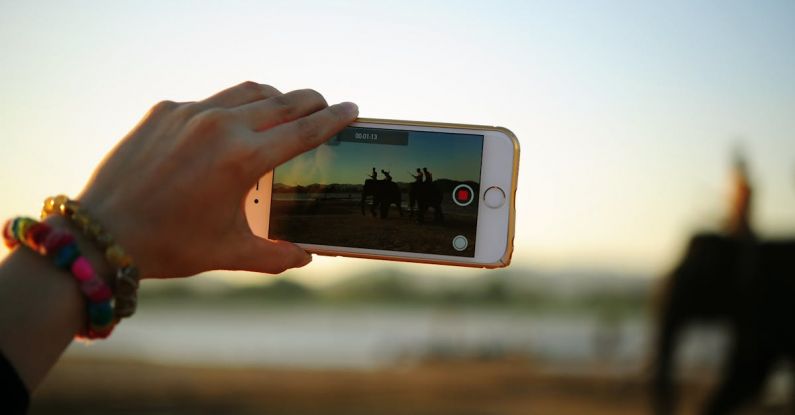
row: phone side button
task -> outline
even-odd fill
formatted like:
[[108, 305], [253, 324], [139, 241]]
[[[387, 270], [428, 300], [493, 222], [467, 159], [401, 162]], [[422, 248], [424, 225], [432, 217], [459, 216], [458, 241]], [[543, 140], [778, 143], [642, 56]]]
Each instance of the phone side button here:
[[486, 206], [496, 209], [501, 207], [504, 205], [506, 198], [505, 192], [501, 188], [497, 186], [491, 186], [484, 192], [483, 199]]

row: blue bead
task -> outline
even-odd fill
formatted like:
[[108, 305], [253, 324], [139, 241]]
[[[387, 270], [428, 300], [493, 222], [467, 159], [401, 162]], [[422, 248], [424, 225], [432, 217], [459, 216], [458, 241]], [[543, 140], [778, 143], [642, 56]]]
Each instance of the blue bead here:
[[110, 301], [105, 301], [100, 303], [89, 303], [88, 308], [89, 318], [91, 325], [100, 327], [105, 326], [111, 322], [113, 318], [113, 309]]
[[73, 242], [60, 248], [55, 254], [53, 258], [56, 266], [63, 269], [69, 269], [71, 265], [80, 255], [77, 244]]

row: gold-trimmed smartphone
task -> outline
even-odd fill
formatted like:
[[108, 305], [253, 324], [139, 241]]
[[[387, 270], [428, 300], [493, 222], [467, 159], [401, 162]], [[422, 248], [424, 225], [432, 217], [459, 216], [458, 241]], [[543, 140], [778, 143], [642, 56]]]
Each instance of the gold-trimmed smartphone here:
[[473, 125], [360, 118], [326, 143], [287, 162], [262, 177], [246, 196], [245, 209], [249, 225], [255, 234], [264, 238], [292, 241], [315, 254], [487, 268], [505, 267], [510, 263], [513, 247], [519, 155], [519, 143], [515, 135], [506, 128]]

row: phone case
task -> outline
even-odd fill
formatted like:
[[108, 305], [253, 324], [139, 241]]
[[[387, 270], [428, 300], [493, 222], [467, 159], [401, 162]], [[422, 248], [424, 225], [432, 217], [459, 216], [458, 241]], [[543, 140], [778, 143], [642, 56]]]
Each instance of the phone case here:
[[477, 130], [499, 131], [507, 135], [512, 141], [514, 149], [512, 173], [512, 186], [510, 190], [511, 200], [509, 218], [509, 231], [507, 237], [506, 251], [501, 259], [494, 263], [487, 264], [477, 263], [478, 264], [460, 262], [452, 260], [435, 260], [422, 258], [400, 257], [373, 254], [353, 253], [348, 252], [341, 254], [337, 251], [314, 248], [306, 248], [307, 252], [329, 256], [339, 256], [407, 262], [460, 266], [491, 269], [505, 267], [510, 264], [514, 246], [515, 228], [515, 204], [518, 176], [518, 168], [520, 152], [520, 148], [518, 140], [514, 133], [506, 128], [500, 127], [480, 125], [400, 120], [360, 118], [354, 122], [359, 123], [436, 127]]

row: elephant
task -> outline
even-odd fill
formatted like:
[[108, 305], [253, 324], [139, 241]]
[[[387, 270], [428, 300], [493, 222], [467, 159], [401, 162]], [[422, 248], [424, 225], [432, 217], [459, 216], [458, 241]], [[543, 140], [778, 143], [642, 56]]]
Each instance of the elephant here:
[[387, 218], [390, 205], [394, 204], [397, 208], [400, 216], [404, 216], [401, 205], [402, 199], [402, 195], [398, 185], [390, 180], [385, 180], [367, 179], [362, 190], [360, 206], [363, 215], [365, 215], [365, 207], [368, 197], [372, 197], [373, 202], [370, 209], [373, 216], [376, 216], [376, 209], [379, 209], [381, 218]]
[[754, 238], [740, 238], [718, 234], [701, 234], [692, 238], [683, 258], [667, 280], [664, 288], [657, 325], [658, 332], [655, 341], [652, 380], [653, 413], [662, 415], [674, 413], [676, 397], [673, 372], [675, 351], [680, 334], [687, 324], [696, 321], [723, 322], [729, 324], [730, 348], [724, 363], [722, 378], [703, 409], [704, 414], [714, 415], [731, 413], [758, 396], [767, 377], [780, 360], [795, 358], [795, 252], [795, 240], [758, 241]]
[[444, 221], [443, 211], [441, 207], [442, 193], [434, 182], [417, 182], [412, 184], [412, 190], [418, 206], [417, 215], [417, 221], [421, 223], [424, 222], [424, 215], [427, 210], [432, 207], [434, 210], [434, 222], [441, 223]]

